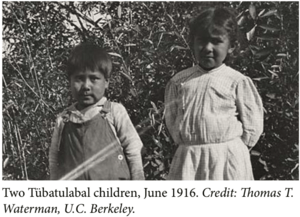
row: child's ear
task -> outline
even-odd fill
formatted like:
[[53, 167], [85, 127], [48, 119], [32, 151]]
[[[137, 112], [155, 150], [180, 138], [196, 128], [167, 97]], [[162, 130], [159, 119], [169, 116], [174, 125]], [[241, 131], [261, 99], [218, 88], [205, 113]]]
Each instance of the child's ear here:
[[231, 43], [230, 47], [228, 51], [229, 54], [233, 53], [235, 50], [236, 49], [239, 47], [239, 42], [235, 41], [237, 42]]
[[105, 84], [105, 89], [108, 89], [109, 85], [109, 81], [110, 80], [106, 79]]
[[233, 52], [236, 48], [237, 47], [236, 43], [235, 43], [231, 45], [228, 51], [229, 54], [233, 53]]

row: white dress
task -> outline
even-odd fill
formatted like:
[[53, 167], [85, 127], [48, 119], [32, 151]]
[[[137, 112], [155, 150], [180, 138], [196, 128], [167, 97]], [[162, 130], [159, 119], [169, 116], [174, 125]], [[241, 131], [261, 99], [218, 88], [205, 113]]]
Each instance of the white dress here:
[[257, 142], [263, 130], [263, 107], [261, 99], [251, 79], [237, 71], [223, 64], [219, 67], [210, 71], [206, 71], [197, 65], [182, 71], [175, 75], [167, 85], [165, 93], [165, 99], [166, 111], [165, 115], [167, 127], [175, 143], [179, 145], [172, 162], [168, 179], [173, 180], [253, 180], [253, 175], [249, 152], [248, 148], [253, 147]]

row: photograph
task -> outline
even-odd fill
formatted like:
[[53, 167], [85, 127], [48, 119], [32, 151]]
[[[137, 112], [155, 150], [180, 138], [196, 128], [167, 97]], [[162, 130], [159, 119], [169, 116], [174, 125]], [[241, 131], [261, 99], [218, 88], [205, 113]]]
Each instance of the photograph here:
[[[299, 181], [299, 1], [134, 1], [2, 1], [2, 183], [12, 181], [111, 180], [168, 181], [178, 180], [189, 181]], [[162, 192], [149, 191], [150, 196], [154, 194], [164, 197]], [[173, 194], [185, 195], [186, 191], [174, 190]], [[128, 208], [128, 212], [134, 213], [133, 208]]]

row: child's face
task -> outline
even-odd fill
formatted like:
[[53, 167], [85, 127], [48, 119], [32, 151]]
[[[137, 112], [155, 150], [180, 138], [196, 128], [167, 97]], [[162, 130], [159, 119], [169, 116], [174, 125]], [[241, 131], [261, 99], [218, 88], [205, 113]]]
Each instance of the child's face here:
[[226, 57], [228, 53], [232, 53], [233, 49], [230, 44], [229, 38], [227, 34], [223, 34], [219, 33], [220, 34], [208, 33], [202, 34], [200, 33], [194, 37], [194, 51], [196, 59], [201, 67], [207, 70], [210, 70], [218, 67], [222, 64]]
[[105, 90], [108, 86], [108, 81], [107, 81], [102, 73], [98, 71], [92, 71], [89, 70], [81, 72], [76, 72], [71, 75], [70, 79], [72, 95], [76, 99], [77, 103], [77, 109], [81, 110], [87, 107], [96, 103], [104, 96]]

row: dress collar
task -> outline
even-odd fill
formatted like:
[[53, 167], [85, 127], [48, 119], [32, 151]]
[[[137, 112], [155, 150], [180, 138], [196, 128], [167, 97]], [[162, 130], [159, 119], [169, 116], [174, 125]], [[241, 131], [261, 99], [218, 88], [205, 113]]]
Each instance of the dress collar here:
[[210, 73], [211, 75], [211, 73], [223, 70], [226, 66], [226, 64], [224, 63], [222, 64], [218, 67], [210, 70], [206, 70], [204, 69], [198, 64], [194, 67], [197, 67], [201, 72], [206, 73]]
[[[94, 104], [83, 109], [83, 110], [80, 112], [84, 114], [85, 113], [89, 110], [95, 107], [102, 107], [107, 100], [107, 98], [106, 97], [102, 97], [98, 102]], [[68, 108], [65, 110], [73, 112], [77, 111], [79, 112], [76, 107], [77, 103], [77, 102], [73, 104]]]
[[102, 97], [98, 102], [80, 111], [76, 109], [76, 105], [77, 103], [72, 104], [70, 107], [65, 110], [66, 111], [63, 116], [64, 123], [70, 121], [74, 123], [81, 123], [91, 119], [92, 118], [101, 111], [102, 108], [107, 99], [106, 97]]

